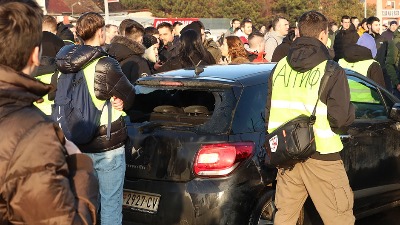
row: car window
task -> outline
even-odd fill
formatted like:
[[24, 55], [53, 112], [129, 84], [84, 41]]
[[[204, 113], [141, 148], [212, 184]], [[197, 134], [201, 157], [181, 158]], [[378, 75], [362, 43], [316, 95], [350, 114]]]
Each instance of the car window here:
[[355, 108], [356, 119], [387, 119], [387, 112], [383, 101], [377, 89], [371, 84], [361, 79], [352, 76], [348, 76], [348, 81], [350, 90], [351, 100]]
[[155, 122], [160, 123], [165, 127], [180, 129], [186, 129], [208, 133], [217, 134], [227, 132], [232, 119], [234, 108], [237, 102], [232, 89], [210, 89], [157, 86], [135, 85], [136, 92], [135, 101], [132, 109], [128, 112], [131, 122], [135, 123], [150, 122]]
[[239, 101], [234, 118], [234, 121], [232, 127], [232, 131], [235, 133], [262, 132], [261, 131], [265, 130], [265, 108], [267, 96], [267, 85], [263, 84], [255, 85], [256, 86], [247, 87], [244, 89]]

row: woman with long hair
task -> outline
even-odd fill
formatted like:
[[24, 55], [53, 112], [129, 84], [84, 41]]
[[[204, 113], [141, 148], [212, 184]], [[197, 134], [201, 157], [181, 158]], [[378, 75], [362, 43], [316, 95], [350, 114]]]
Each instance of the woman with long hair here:
[[242, 41], [241, 41], [239, 37], [235, 36], [227, 36], [224, 40], [224, 41], [221, 47], [221, 50], [223, 58], [220, 63], [221, 64], [236, 64], [241, 63], [250, 62], [247, 55], [248, 55], [246, 50], [245, 49]]
[[198, 66], [199, 65], [210, 65], [216, 63], [214, 59], [211, 54], [207, 51], [203, 45], [200, 34], [192, 29], [189, 29], [182, 33], [180, 37], [180, 42], [179, 53], [177, 56], [173, 57], [169, 60], [163, 64], [161, 68], [156, 71], [159, 72], [163, 72], [178, 69]]

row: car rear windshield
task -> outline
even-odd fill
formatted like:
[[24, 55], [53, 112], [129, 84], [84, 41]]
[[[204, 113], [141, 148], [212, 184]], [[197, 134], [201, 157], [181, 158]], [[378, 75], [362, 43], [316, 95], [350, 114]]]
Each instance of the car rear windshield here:
[[204, 89], [197, 87], [190, 88], [186, 87], [153, 86], [139, 85], [135, 85], [136, 93], [134, 107], [128, 112], [131, 122], [136, 123], [143, 123], [148, 122], [158, 124], [163, 127], [178, 129], [184, 129], [196, 132], [215, 134], [226, 133], [229, 129], [233, 116], [233, 112], [237, 101], [231, 88], [210, 88]]

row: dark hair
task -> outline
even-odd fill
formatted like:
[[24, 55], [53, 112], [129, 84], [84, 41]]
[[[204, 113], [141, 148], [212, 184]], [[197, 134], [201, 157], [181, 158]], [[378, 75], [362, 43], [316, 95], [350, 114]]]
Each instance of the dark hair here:
[[355, 19], [359, 19], [355, 16], [352, 16], [350, 19], [352, 23]]
[[332, 27], [334, 25], [338, 26], [336, 22], [333, 21], [329, 23], [329, 27]]
[[180, 55], [185, 67], [195, 66], [193, 64], [198, 62], [193, 62], [192, 60], [194, 55], [198, 55], [200, 59], [204, 58], [207, 54], [207, 51], [204, 46], [202, 42], [200, 34], [199, 34], [195, 31], [191, 29], [188, 29], [180, 35], [180, 42], [179, 55]]
[[380, 22], [380, 19], [374, 16], [372, 16], [367, 19], [367, 24], [373, 25], [371, 24], [376, 21], [379, 22]]
[[141, 24], [134, 20], [132, 20], [126, 25], [125, 30], [125, 36], [132, 40], [136, 40], [139, 37], [144, 35], [144, 28]]
[[194, 21], [190, 24], [197, 24], [199, 28], [205, 30], [205, 26], [204, 25], [201, 21], [197, 20], [198, 21]]
[[153, 27], [148, 27], [144, 28], [144, 35], [150, 35], [159, 34], [159, 32], [157, 28]]
[[351, 18], [347, 15], [345, 15], [341, 17], [341, 21], [342, 23], [344, 19], [349, 19]]
[[173, 31], [173, 27], [170, 23], [166, 22], [163, 22], [157, 25], [157, 30], [161, 28], [162, 28], [166, 27], [170, 29], [171, 33]]
[[123, 36], [125, 36], [125, 29], [127, 25], [128, 24], [132, 21], [134, 20], [131, 19], [125, 19], [122, 21], [121, 22], [119, 26], [119, 34]]
[[48, 15], [44, 15], [43, 17], [42, 26], [47, 26], [49, 27], [51, 31], [57, 31], [57, 22], [56, 18], [55, 18], [52, 16]]
[[251, 23], [252, 25], [252, 23], [251, 19], [245, 19], [241, 22], [241, 26], [239, 27], [243, 27], [241, 28], [245, 27], [246, 22], [247, 23]]
[[42, 9], [34, 2], [26, 3], [16, 2], [0, 3], [0, 40], [2, 40], [0, 43], [0, 64], [10, 67], [17, 71], [22, 71], [26, 66], [30, 56], [35, 48], [41, 45], [42, 35]]
[[93, 12], [89, 12], [80, 16], [77, 21], [76, 28], [76, 34], [84, 41], [86, 41], [94, 37], [94, 36], [97, 31], [105, 26], [105, 22], [103, 17], [98, 13]]
[[275, 31], [276, 29], [276, 28], [278, 24], [281, 19], [285, 20], [287, 19], [281, 16], [278, 16], [274, 18], [272, 22], [272, 26]]
[[321, 13], [316, 11], [310, 11], [301, 15], [299, 19], [298, 26], [300, 36], [311, 37], [318, 38], [321, 31], [325, 31], [328, 27], [328, 21], [326, 17]]
[[172, 26], [173, 26], [174, 29], [177, 25], [181, 25], [179, 26], [183, 25], [183, 23], [178, 21], [174, 22]]

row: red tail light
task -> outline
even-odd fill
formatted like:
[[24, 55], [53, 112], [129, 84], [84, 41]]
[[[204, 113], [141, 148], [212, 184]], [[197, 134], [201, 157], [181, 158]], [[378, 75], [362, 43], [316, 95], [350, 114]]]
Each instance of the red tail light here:
[[194, 174], [201, 176], [222, 176], [226, 175], [230, 173], [244, 160], [250, 158], [253, 152], [254, 146], [254, 142], [242, 142], [238, 143], [232, 143], [212, 144], [202, 145], [195, 159], [194, 166]]

